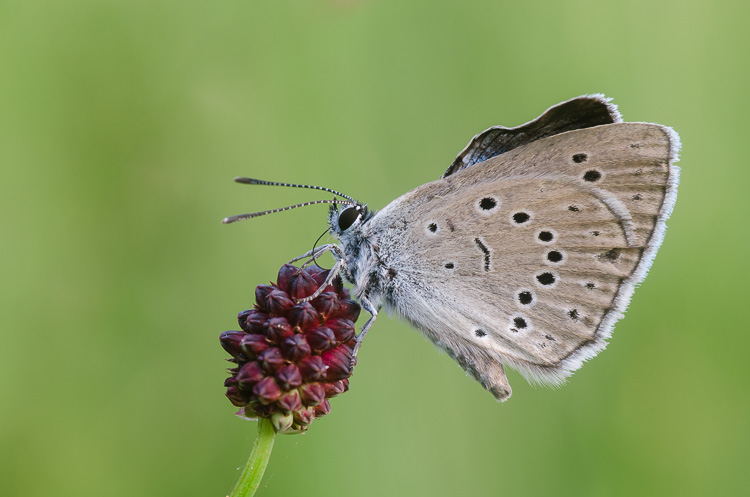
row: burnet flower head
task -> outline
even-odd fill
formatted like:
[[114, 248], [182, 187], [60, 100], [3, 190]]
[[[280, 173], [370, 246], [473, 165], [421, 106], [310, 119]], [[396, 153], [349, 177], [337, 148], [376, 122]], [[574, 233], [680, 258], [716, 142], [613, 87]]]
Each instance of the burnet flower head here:
[[275, 284], [256, 286], [254, 308], [238, 313], [239, 330], [225, 331], [220, 336], [221, 345], [233, 357], [228, 360], [236, 364], [229, 369], [230, 377], [225, 380], [226, 397], [241, 410], [237, 414], [249, 419], [269, 417], [277, 433], [300, 433], [306, 431], [313, 420], [329, 413], [331, 409], [329, 399], [348, 390], [349, 381], [356, 359], [353, 355], [356, 343], [355, 323], [360, 313], [360, 305], [352, 300], [340, 277], [336, 278], [313, 299], [309, 299], [326, 281], [329, 271], [313, 266], [302, 269], [286, 263], [280, 270]]

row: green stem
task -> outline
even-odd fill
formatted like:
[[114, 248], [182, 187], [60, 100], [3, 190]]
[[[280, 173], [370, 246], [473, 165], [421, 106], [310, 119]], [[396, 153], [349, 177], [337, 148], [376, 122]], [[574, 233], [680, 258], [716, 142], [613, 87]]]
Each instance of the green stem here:
[[273, 446], [275, 437], [275, 431], [271, 423], [270, 419], [260, 418], [258, 424], [258, 434], [249, 458], [238, 481], [229, 497], [248, 497], [253, 496], [260, 484], [266, 467], [268, 463]]

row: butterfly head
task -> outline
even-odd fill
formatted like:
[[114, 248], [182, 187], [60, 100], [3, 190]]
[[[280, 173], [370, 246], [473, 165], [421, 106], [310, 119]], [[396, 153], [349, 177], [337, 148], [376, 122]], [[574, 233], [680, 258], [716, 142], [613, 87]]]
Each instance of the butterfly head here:
[[331, 204], [329, 211], [329, 223], [331, 234], [340, 239], [349, 237], [356, 233], [360, 232], [363, 225], [372, 217], [372, 213], [368, 210], [366, 205], [358, 204], [346, 204], [342, 204], [341, 210], [338, 204]]

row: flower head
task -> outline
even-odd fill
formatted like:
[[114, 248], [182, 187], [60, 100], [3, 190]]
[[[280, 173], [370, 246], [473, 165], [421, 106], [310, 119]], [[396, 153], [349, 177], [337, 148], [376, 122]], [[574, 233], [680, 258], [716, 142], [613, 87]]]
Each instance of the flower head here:
[[329, 271], [314, 267], [302, 269], [286, 263], [279, 271], [276, 284], [257, 286], [255, 293], [255, 308], [239, 312], [238, 321], [241, 329], [221, 333], [220, 342], [237, 366], [229, 369], [231, 376], [225, 380], [226, 395], [232, 404], [242, 408], [237, 414], [249, 418], [270, 418], [278, 433], [298, 433], [306, 431], [313, 420], [329, 413], [331, 408], [328, 399], [347, 391], [355, 359], [352, 354], [356, 343], [355, 324], [360, 312], [360, 305], [353, 301], [338, 276], [311, 301], [303, 300], [315, 293], [326, 281]]

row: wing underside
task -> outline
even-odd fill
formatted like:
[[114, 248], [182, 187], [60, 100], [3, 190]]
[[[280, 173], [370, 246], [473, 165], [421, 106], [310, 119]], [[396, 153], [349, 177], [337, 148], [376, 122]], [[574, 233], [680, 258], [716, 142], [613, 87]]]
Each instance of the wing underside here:
[[619, 123], [571, 131], [524, 145], [412, 191], [394, 202], [405, 216], [401, 221], [387, 215], [388, 221], [405, 226], [404, 237], [380, 248], [384, 263], [402, 268], [392, 285], [389, 303], [501, 400], [511, 395], [502, 364], [514, 367], [532, 381], [557, 384], [605, 347], [615, 322], [621, 317], [637, 284], [645, 277], [660, 243], [675, 198], [679, 169], [671, 164], [676, 158], [678, 139], [668, 127], [640, 123]]

